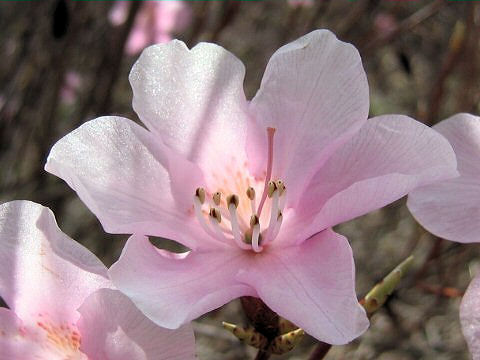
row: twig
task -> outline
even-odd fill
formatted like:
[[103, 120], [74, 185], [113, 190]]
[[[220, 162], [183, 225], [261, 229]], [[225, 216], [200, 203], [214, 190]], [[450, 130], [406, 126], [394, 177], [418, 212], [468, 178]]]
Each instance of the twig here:
[[426, 20], [437, 12], [447, 3], [442, 0], [437, 0], [425, 6], [400, 23], [393, 31], [381, 35], [375, 38], [364, 46], [361, 52], [365, 55], [375, 49], [393, 41], [399, 34], [409, 31], [421, 23]]
[[332, 345], [323, 342], [319, 342], [316, 346], [314, 350], [310, 355], [308, 359], [311, 360], [319, 360], [324, 359], [324, 358], [332, 347]]

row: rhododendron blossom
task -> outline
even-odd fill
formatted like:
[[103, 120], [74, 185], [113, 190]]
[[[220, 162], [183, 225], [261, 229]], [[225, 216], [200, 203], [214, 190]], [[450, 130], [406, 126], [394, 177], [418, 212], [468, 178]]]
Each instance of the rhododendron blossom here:
[[[125, 49], [126, 53], [132, 55], [138, 53], [150, 44], [166, 42], [172, 40], [172, 33], [185, 29], [191, 19], [191, 9], [184, 1], [177, 0], [173, 1], [142, 1], [141, 7], [135, 19], [134, 24], [126, 43]], [[116, 1], [109, 14], [110, 22], [115, 25], [121, 25], [126, 21], [131, 3], [128, 1]]]
[[473, 360], [480, 360], [480, 277], [478, 274], [470, 284], [462, 300], [460, 308], [460, 317], [463, 333], [468, 344], [469, 349], [472, 355]]
[[454, 150], [457, 158], [459, 176], [451, 179], [419, 188], [412, 192], [409, 196], [407, 204], [411, 212], [418, 222], [430, 232], [442, 238], [463, 243], [480, 242], [480, 164], [478, 160], [480, 156], [480, 117], [469, 114], [462, 113], [453, 116], [432, 127], [448, 139]]
[[[331, 227], [385, 205], [403, 196], [417, 186], [456, 175], [454, 154], [448, 142], [433, 130], [405, 116], [381, 116], [367, 121], [369, 106], [368, 85], [359, 54], [353, 46], [339, 41], [330, 31], [315, 31], [277, 50], [270, 60], [258, 92], [250, 102], [246, 100], [243, 89], [245, 66], [233, 55], [215, 44], [201, 43], [190, 50], [180, 41], [148, 47], [131, 70], [130, 79], [133, 90], [133, 107], [148, 130], [122, 117], [103, 117], [90, 121], [63, 138], [53, 148], [46, 164], [46, 170], [63, 178], [98, 217], [108, 232], [132, 234], [119, 260], [109, 272], [113, 282], [151, 319], [159, 325], [175, 328], [240, 296], [258, 296], [272, 309], [318, 339], [334, 344], [345, 343], [360, 335], [368, 326], [368, 320], [356, 297], [352, 251], [346, 238], [332, 231]], [[187, 253], [175, 254], [155, 248], [145, 235], [174, 239], [191, 250]]]
[[[454, 150], [457, 158], [459, 176], [455, 178], [418, 188], [409, 195], [407, 204], [415, 219], [430, 232], [440, 237], [453, 241], [464, 243], [480, 242], [480, 166], [479, 162], [480, 154], [480, 117], [464, 113], [453, 116], [434, 126], [436, 130], [448, 139]], [[460, 311], [460, 316], [463, 332], [474, 360], [480, 360], [480, 277], [478, 274], [470, 284], [462, 300]]]
[[11, 309], [0, 308], [0, 360], [23, 360], [28, 359], [51, 360], [103, 360], [194, 359], [194, 341], [192, 329], [188, 324], [175, 331], [160, 328], [144, 316], [125, 295], [114, 289], [107, 277], [107, 269], [93, 254], [61, 232], [57, 226], [53, 214], [46, 207], [27, 201], [16, 201], [0, 205], [0, 295]]

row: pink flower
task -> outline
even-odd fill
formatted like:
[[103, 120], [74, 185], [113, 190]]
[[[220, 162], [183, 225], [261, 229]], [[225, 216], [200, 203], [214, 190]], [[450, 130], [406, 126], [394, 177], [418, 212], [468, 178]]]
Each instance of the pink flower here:
[[460, 308], [460, 317], [463, 333], [469, 347], [473, 360], [480, 360], [480, 275], [477, 275], [470, 284], [462, 300]]
[[82, 85], [82, 78], [80, 74], [74, 71], [67, 71], [62, 85], [60, 89], [60, 97], [63, 102], [70, 105], [74, 103], [78, 95], [78, 93]]
[[[162, 43], [170, 41], [172, 33], [178, 31], [184, 30], [190, 22], [191, 16], [191, 9], [182, 1], [166, 0], [164, 1], [142, 1], [142, 6], [135, 19], [134, 25], [127, 41], [125, 50], [127, 54], [133, 55], [139, 52], [149, 45], [156, 43]], [[118, 26], [125, 22], [128, 14], [130, 3], [126, 1], [117, 1], [110, 12], [109, 17], [111, 23]]]
[[309, 8], [313, 6], [314, 5], [314, 1], [312, 0], [288, 0], [288, 5], [295, 8], [298, 7], [305, 7]]
[[40, 205], [26, 201], [16, 201], [0, 205], [0, 294], [11, 309], [0, 308], [0, 360], [46, 359], [101, 360], [194, 359], [194, 342], [192, 329], [187, 325], [176, 331], [161, 329], [141, 314], [127, 297], [112, 288], [107, 276], [107, 269], [93, 254], [60, 231], [50, 210]]
[[[63, 178], [99, 218], [107, 232], [132, 234], [119, 260], [109, 271], [113, 281], [151, 320], [165, 327], [175, 328], [240, 296], [258, 296], [274, 311], [293, 322], [318, 339], [334, 344], [345, 343], [360, 335], [368, 326], [368, 321], [355, 293], [353, 256], [346, 238], [332, 231], [331, 227], [385, 205], [403, 196], [415, 187], [456, 175], [456, 159], [448, 142], [433, 130], [405, 116], [383, 116], [367, 120], [369, 106], [368, 85], [359, 54], [353, 46], [339, 41], [330, 31], [315, 31], [277, 50], [270, 60], [257, 95], [249, 103], [243, 92], [244, 66], [236, 57], [217, 45], [202, 42], [190, 50], [179, 40], [146, 49], [131, 71], [130, 80], [133, 90], [133, 107], [148, 130], [122, 117], [103, 117], [90, 121], [63, 138], [53, 147], [46, 165], [47, 171]], [[193, 250], [180, 256], [157, 250], [143, 234], [171, 238]]]
[[420, 188], [412, 192], [409, 196], [407, 204], [415, 219], [430, 232], [440, 237], [450, 240], [465, 243], [480, 242], [480, 165], [479, 161], [480, 155], [480, 118], [469, 114], [458, 114], [435, 125], [434, 129], [447, 138], [451, 144], [457, 156], [459, 177], [444, 181]]

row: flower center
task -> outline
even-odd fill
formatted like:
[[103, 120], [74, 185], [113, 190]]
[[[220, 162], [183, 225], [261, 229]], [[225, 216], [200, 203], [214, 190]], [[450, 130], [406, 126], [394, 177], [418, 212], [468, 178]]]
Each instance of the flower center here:
[[68, 359], [86, 360], [88, 358], [79, 350], [81, 342], [81, 337], [75, 325], [73, 324], [55, 324], [42, 314], [39, 314], [39, 319], [36, 324], [44, 332], [46, 341], [45, 346], [53, 353], [64, 356]]
[[[203, 188], [197, 188], [194, 197], [194, 209], [198, 221], [207, 234], [221, 242], [234, 241], [241, 249], [261, 252], [264, 246], [275, 239], [279, 232], [283, 219], [283, 211], [286, 200], [286, 187], [282, 180], [271, 181], [273, 158], [273, 140], [275, 129], [268, 127], [268, 153], [267, 168], [263, 185], [263, 192], [257, 207], [257, 198], [256, 193], [259, 187], [251, 177], [243, 177], [241, 172], [237, 172], [237, 177], [233, 182], [234, 186], [238, 193], [228, 191], [223, 188], [212, 193], [208, 192]], [[262, 210], [270, 208], [270, 216], [262, 214]], [[269, 225], [262, 227], [261, 222]], [[228, 180], [223, 182], [228, 185]]]

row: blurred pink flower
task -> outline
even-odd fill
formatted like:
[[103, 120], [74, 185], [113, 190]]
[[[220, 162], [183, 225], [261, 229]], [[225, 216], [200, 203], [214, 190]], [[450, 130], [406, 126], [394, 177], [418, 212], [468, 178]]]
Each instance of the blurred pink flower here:
[[[162, 1], [146, 1], [142, 2], [142, 6], [137, 15], [132, 29], [126, 44], [125, 50], [128, 54], [133, 55], [143, 50], [146, 46], [157, 43], [162, 43], [170, 41], [172, 33], [181, 31], [187, 27], [191, 19], [191, 9], [185, 2], [178, 0], [166, 0]], [[111, 23], [117, 26], [123, 24], [126, 20], [131, 2], [125, 1], [117, 1], [110, 12], [109, 17]]]
[[473, 360], [480, 360], [480, 275], [477, 275], [470, 284], [462, 300], [460, 308], [460, 317], [463, 333], [469, 347]]
[[[447, 141], [428, 127], [406, 116], [388, 115], [368, 120], [369, 90], [359, 54], [352, 45], [341, 42], [330, 31], [318, 30], [282, 47], [270, 59], [259, 90], [253, 100], [247, 101], [243, 92], [244, 66], [234, 55], [214, 44], [201, 43], [190, 50], [180, 41], [149, 47], [142, 54], [130, 73], [134, 108], [148, 130], [127, 119], [116, 117], [102, 117], [86, 123], [54, 144], [45, 169], [63, 178], [98, 217], [108, 232], [132, 234], [119, 260], [110, 270], [111, 279], [150, 319], [162, 326], [175, 328], [240, 296], [258, 296], [274, 311], [293, 322], [318, 339], [334, 344], [347, 343], [368, 328], [368, 320], [356, 297], [352, 251], [346, 238], [332, 231], [331, 227], [383, 206], [402, 197], [415, 187], [456, 175], [455, 155]], [[189, 253], [177, 254], [157, 250], [143, 234], [171, 238], [190, 248]]]
[[374, 19], [374, 24], [376, 31], [384, 37], [389, 35], [396, 29], [398, 25], [397, 21], [393, 15], [385, 12], [380, 12], [382, 13], [377, 14]]
[[314, 4], [314, 0], [288, 0], [288, 5], [292, 7], [312, 7]]
[[192, 329], [187, 325], [176, 331], [159, 328], [149, 320], [119, 291], [113, 290], [107, 276], [107, 269], [93, 254], [61, 232], [56, 223], [52, 212], [43, 206], [27, 201], [16, 201], [0, 205], [0, 294], [11, 309], [0, 308], [0, 360], [49, 359], [93, 360], [97, 359], [134, 360], [160, 359], [165, 355], [170, 359], [194, 359], [194, 341]]
[[60, 89], [60, 97], [63, 102], [67, 104], [73, 104], [75, 101], [79, 90], [82, 84], [82, 78], [80, 74], [74, 71], [67, 71], [64, 78], [64, 81]]
[[412, 192], [409, 196], [407, 204], [411, 212], [418, 222], [430, 232], [442, 238], [463, 243], [480, 242], [480, 117], [463, 113], [451, 117], [434, 126], [434, 129], [447, 138], [451, 144], [457, 156], [459, 177], [420, 188]]

